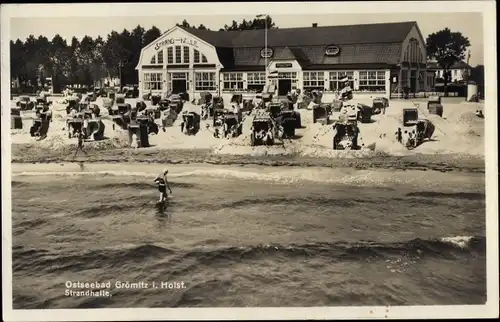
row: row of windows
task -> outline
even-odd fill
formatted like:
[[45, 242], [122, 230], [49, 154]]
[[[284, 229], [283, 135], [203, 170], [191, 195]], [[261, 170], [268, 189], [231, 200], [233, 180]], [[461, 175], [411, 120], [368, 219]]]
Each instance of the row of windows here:
[[214, 91], [216, 88], [216, 73], [214, 72], [195, 72], [195, 90], [202, 91]]
[[145, 91], [156, 90], [162, 90], [163, 88], [163, 74], [161, 73], [144, 73], [143, 87]]
[[359, 74], [359, 91], [385, 91], [385, 71], [360, 71]]
[[223, 89], [227, 89], [231, 90], [238, 89], [243, 89], [243, 73], [227, 73], [223, 74]]
[[[329, 79], [325, 80], [325, 76], [324, 72], [303, 72], [303, 88], [306, 90], [319, 89], [340, 90], [343, 85], [341, 80], [346, 77], [350, 87], [354, 88], [354, 71], [344, 71], [342, 72], [329, 72]], [[385, 77], [385, 71], [359, 71], [359, 91], [385, 91], [386, 82]], [[216, 72], [195, 72], [195, 90], [206, 91], [212, 91], [216, 89]], [[243, 73], [226, 73], [222, 74], [223, 90], [240, 90], [244, 88]], [[144, 73], [144, 90], [161, 90], [163, 85], [162, 72], [156, 73]], [[254, 73], [247, 73], [247, 83], [249, 89], [262, 88], [265, 84], [265, 73], [260, 72]], [[184, 79], [189, 81], [189, 73], [182, 72], [180, 73], [169, 73], [169, 84], [173, 80]], [[291, 79], [292, 83], [296, 85], [298, 81], [296, 72], [292, 72], [277, 76], [281, 79]], [[403, 69], [402, 74], [402, 85], [405, 85], [408, 71]], [[421, 82], [423, 82], [423, 72], [421, 72]], [[416, 72], [411, 76], [416, 78]], [[278, 83], [274, 79], [273, 83]]]
[[354, 72], [352, 71], [348, 71], [342, 72], [336, 71], [334, 72], [330, 72], [329, 75], [329, 89], [334, 91], [339, 90], [342, 88], [342, 84], [341, 80], [346, 77], [347, 77], [348, 81], [348, 85], [353, 89], [354, 89]]
[[[201, 54], [199, 50], [193, 49], [193, 58], [191, 62], [190, 55], [190, 48], [187, 46], [174, 46], [166, 48], [167, 54], [167, 64], [177, 64], [202, 63], [207, 63], [208, 61], [205, 55]], [[151, 59], [150, 64], [155, 65], [164, 65], [164, 49], [156, 53]]]
[[[359, 91], [385, 91], [385, 71], [359, 71]], [[343, 86], [342, 79], [347, 77], [348, 85], [352, 88], [354, 88], [354, 71], [346, 71], [342, 72], [330, 72], [329, 75], [328, 90], [340, 90]], [[325, 88], [325, 81], [324, 72], [304, 72], [303, 86], [305, 90], [320, 89]]]

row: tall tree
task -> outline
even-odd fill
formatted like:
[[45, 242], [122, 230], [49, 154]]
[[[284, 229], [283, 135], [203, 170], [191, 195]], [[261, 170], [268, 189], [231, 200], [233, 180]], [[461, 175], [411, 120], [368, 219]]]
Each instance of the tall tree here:
[[478, 84], [484, 84], [484, 65], [477, 65], [471, 69], [470, 79]]
[[478, 89], [479, 95], [481, 99], [484, 99], [484, 86], [485, 82], [484, 75], [484, 65], [476, 65], [478, 66], [472, 68], [470, 72], [469, 80], [473, 81], [478, 85]]
[[75, 37], [72, 37], [70, 46], [68, 47], [70, 58], [69, 67], [70, 71], [69, 72], [68, 83], [71, 84], [79, 84], [80, 82], [77, 77], [79, 65], [78, 60], [79, 52], [80, 48], [80, 44], [79, 40]]
[[152, 26], [152, 28], [147, 30], [144, 35], [143, 40], [142, 47], [144, 47], [146, 46], [161, 36], [161, 31], [156, 26]]
[[77, 60], [78, 64], [77, 74], [77, 78], [80, 84], [90, 86], [92, 85], [94, 79], [93, 78], [94, 51], [95, 47], [94, 40], [88, 36], [84, 36], [81, 41], [79, 48], [76, 53]]
[[145, 33], [145, 29], [139, 25], [134, 29], [133, 29], [131, 34], [132, 40], [132, 46], [133, 50], [131, 58], [131, 63], [129, 68], [131, 68], [130, 75], [131, 75], [130, 79], [131, 83], [135, 84], [138, 83], [138, 77], [135, 68], [139, 61], [141, 51]]
[[124, 60], [123, 47], [121, 43], [120, 35], [117, 31], [112, 31], [107, 37], [107, 39], [104, 45], [103, 52], [103, 59], [105, 63], [106, 69], [108, 74], [110, 78], [118, 77], [119, 73], [119, 67], [120, 61]]
[[36, 39], [33, 35], [29, 35], [24, 44], [24, 48], [25, 54], [24, 56], [26, 60], [26, 71], [25, 75], [26, 81], [26, 86], [32, 88], [36, 88], [38, 81], [38, 71], [40, 62], [37, 59], [37, 43]]
[[69, 75], [70, 67], [70, 63], [69, 48], [66, 41], [58, 34], [56, 34], [51, 41], [50, 46], [50, 61], [48, 65], [48, 69], [51, 73], [53, 86], [55, 92], [59, 92], [64, 84], [66, 83], [66, 80]]
[[104, 40], [99, 35], [94, 41], [94, 47], [92, 51], [93, 62], [92, 67], [92, 78], [94, 82], [99, 81], [106, 77], [107, 73], [105, 67], [103, 56]]
[[121, 75], [120, 81], [122, 86], [128, 84], [132, 84], [136, 83], [137, 77], [137, 73], [135, 70], [136, 64], [135, 60], [136, 50], [134, 38], [132, 34], [125, 28], [120, 35], [120, 40], [122, 45], [123, 53], [119, 62], [119, 71]]
[[465, 57], [467, 48], [470, 47], [470, 42], [468, 38], [463, 36], [461, 32], [452, 32], [450, 29], [446, 28], [435, 33], [429, 35], [426, 40], [427, 52], [428, 58], [437, 62], [444, 71], [444, 86], [445, 96], [447, 96], [447, 86], [450, 81], [451, 77], [450, 69], [452, 65], [466, 58]]
[[224, 27], [224, 31], [234, 31], [239, 30], [239, 26], [237, 22], [234, 20], [233, 20], [231, 25], [230, 26], [226, 25]]
[[252, 22], [249, 27], [249, 29], [265, 29], [266, 27], [266, 23], [268, 29], [276, 29], [278, 28], [275, 23], [273, 21], [271, 16], [267, 16], [266, 19], [260, 19], [254, 18]]
[[187, 21], [185, 18], [181, 24], [177, 23], [176, 22], [176, 26], [187, 28], [191, 28], [191, 26]]
[[52, 71], [50, 52], [51, 44], [47, 38], [43, 36], [39, 36], [37, 40], [35, 45], [37, 49], [35, 53], [35, 60], [37, 64], [38, 82], [43, 88], [45, 85], [45, 80], [47, 77], [51, 77]]
[[11, 79], [19, 81], [20, 86], [23, 88], [25, 84], [26, 80], [26, 55], [24, 47], [24, 43], [21, 40], [17, 39], [16, 42], [10, 41], [10, 52], [11, 62], [10, 66], [11, 72]]

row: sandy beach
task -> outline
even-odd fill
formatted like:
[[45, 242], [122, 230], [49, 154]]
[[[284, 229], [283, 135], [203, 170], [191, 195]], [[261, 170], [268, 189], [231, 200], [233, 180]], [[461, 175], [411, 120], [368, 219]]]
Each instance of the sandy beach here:
[[[64, 98], [52, 97], [53, 105], [52, 109], [53, 121], [50, 126], [47, 138], [39, 142], [28, 134], [33, 112], [22, 112], [23, 122], [23, 130], [11, 130], [12, 162], [44, 162], [71, 161], [86, 162], [121, 161], [174, 163], [179, 162], [227, 162], [272, 162], [269, 160], [280, 160], [284, 162], [298, 162], [321, 165], [332, 164], [342, 164], [347, 165], [369, 163], [384, 159], [390, 167], [393, 160], [402, 161], [412, 161], [424, 164], [440, 163], [444, 162], [470, 164], [470, 162], [484, 162], [484, 119], [478, 118], [474, 113], [485, 106], [481, 103], [467, 103], [458, 98], [443, 99], [444, 113], [443, 118], [427, 113], [425, 100], [393, 100], [387, 109], [386, 114], [374, 115], [372, 123], [365, 124], [359, 123], [360, 133], [360, 144], [376, 148], [353, 151], [336, 151], [332, 149], [332, 126], [312, 124], [312, 110], [300, 110], [303, 128], [297, 130], [297, 138], [279, 142], [273, 146], [250, 147], [250, 137], [251, 115], [243, 121], [243, 134], [235, 139], [215, 138], [211, 129], [206, 127], [210, 120], [202, 121], [200, 132], [193, 136], [184, 135], [180, 130], [180, 117], [165, 131], [149, 137], [151, 148], [129, 149], [126, 131], [112, 128], [112, 123], [105, 109], [101, 108], [103, 121], [105, 125], [105, 140], [95, 142], [89, 141], [84, 145], [88, 155], [80, 153], [74, 159], [71, 151], [75, 150], [76, 140], [68, 138], [65, 129], [65, 111]], [[400, 124], [403, 109], [418, 106], [419, 116], [429, 119], [435, 124], [436, 128], [433, 138], [412, 150], [407, 149], [397, 141], [394, 134]], [[186, 101], [183, 110], [199, 112], [201, 107]], [[96, 103], [102, 107], [102, 99], [98, 99]], [[130, 99], [128, 103], [135, 104], [136, 100]], [[359, 103], [371, 104], [367, 100]]]

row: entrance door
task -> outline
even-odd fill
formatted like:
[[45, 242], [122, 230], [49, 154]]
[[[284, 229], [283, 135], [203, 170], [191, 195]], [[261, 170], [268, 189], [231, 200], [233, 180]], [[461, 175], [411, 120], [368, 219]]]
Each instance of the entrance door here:
[[172, 81], [172, 92], [173, 94], [177, 94], [186, 92], [187, 88], [187, 81], [184, 79], [175, 79], [173, 80]]
[[169, 78], [170, 82], [171, 90], [173, 94], [178, 94], [187, 92], [188, 88], [188, 83], [187, 85], [188, 77], [188, 73], [186, 72], [172, 72], [174, 73], [169, 73]]
[[416, 91], [416, 78], [410, 78], [410, 91], [411, 93], [415, 93]]
[[288, 79], [280, 79], [278, 82], [278, 96], [285, 96], [291, 91], [292, 87], [292, 80]]

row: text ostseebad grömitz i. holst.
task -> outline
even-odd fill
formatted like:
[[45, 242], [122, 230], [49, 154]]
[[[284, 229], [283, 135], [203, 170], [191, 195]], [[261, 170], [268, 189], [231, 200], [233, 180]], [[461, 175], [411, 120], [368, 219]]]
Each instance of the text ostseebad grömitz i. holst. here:
[[65, 293], [66, 296], [78, 296], [101, 297], [110, 297], [111, 295], [110, 291], [113, 289], [183, 289], [187, 287], [183, 281], [162, 281], [158, 282], [154, 281], [150, 282], [140, 281], [141, 282], [120, 281], [110, 282], [112, 281], [98, 282], [92, 282], [68, 281], [64, 284], [66, 288]]

